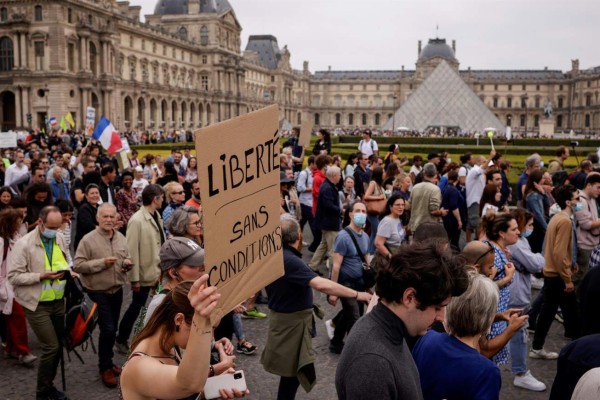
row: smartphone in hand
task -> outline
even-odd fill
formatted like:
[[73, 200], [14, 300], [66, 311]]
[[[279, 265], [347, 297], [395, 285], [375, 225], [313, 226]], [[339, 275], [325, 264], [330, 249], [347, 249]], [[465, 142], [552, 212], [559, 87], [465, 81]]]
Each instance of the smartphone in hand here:
[[204, 387], [204, 395], [207, 400], [220, 398], [219, 389], [236, 389], [242, 392], [246, 391], [247, 387], [245, 379], [244, 373], [241, 369], [240, 371], [236, 371], [232, 374], [224, 374], [208, 378]]

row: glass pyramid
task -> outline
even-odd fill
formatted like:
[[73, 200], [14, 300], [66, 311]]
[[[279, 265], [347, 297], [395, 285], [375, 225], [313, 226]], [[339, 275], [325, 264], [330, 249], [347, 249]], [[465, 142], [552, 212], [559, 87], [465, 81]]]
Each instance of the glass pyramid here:
[[411, 130], [424, 131], [429, 127], [456, 127], [464, 131], [481, 132], [490, 127], [495, 128], [499, 134], [505, 132], [505, 127], [500, 121], [463, 80], [446, 62], [442, 61], [407, 100], [395, 113], [394, 119], [390, 118], [384, 126], [383, 130], [392, 130], [392, 122], [395, 128], [405, 127]]

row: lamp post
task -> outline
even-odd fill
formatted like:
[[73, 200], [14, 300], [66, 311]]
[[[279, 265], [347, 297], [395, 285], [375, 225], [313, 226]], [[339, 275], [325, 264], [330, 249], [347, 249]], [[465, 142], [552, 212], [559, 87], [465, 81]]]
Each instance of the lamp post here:
[[395, 135], [395, 111], [397, 96], [395, 93], [393, 96], [393, 100], [392, 119], [392, 135]]

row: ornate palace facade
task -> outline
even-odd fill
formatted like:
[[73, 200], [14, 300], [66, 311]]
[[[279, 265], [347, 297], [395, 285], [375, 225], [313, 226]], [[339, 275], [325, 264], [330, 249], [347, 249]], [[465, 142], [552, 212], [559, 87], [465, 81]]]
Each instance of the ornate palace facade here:
[[47, 116], [59, 117], [71, 111], [79, 128], [85, 124], [85, 109], [90, 105], [96, 109], [96, 117], [106, 115], [118, 129], [191, 129], [227, 119], [275, 103], [280, 106], [281, 118], [298, 125], [303, 118], [310, 118], [317, 126], [350, 129], [366, 127], [380, 128], [418, 87], [441, 60], [446, 60], [501, 121], [517, 130], [536, 130], [547, 102], [552, 101], [557, 131], [574, 129], [579, 132], [594, 132], [600, 130], [600, 67], [580, 70], [578, 60], [574, 60], [570, 71], [547, 70], [505, 71], [460, 69], [454, 41], [450, 47], [443, 39], [432, 39], [423, 47], [418, 43], [416, 69], [389, 71], [318, 71], [311, 74], [307, 61], [300, 71], [291, 69], [289, 49], [280, 48], [275, 37], [269, 35], [251, 36], [245, 50], [241, 50], [241, 26], [228, 0], [158, 0], [154, 13], [140, 22], [140, 7], [125, 1], [102, 0], [0, 0], [0, 125], [2, 130], [29, 126], [29, 115], [33, 127], [42, 126]]

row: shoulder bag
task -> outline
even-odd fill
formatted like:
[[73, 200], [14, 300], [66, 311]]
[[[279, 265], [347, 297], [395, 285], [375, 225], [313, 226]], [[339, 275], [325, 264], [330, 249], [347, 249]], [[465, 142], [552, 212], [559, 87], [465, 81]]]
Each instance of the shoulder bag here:
[[375, 281], [376, 271], [370, 266], [366, 260], [364, 255], [361, 250], [355, 237], [350, 228], [346, 227], [344, 229], [350, 237], [362, 262], [363, 270], [363, 282], [365, 288], [370, 288], [375, 285]]

